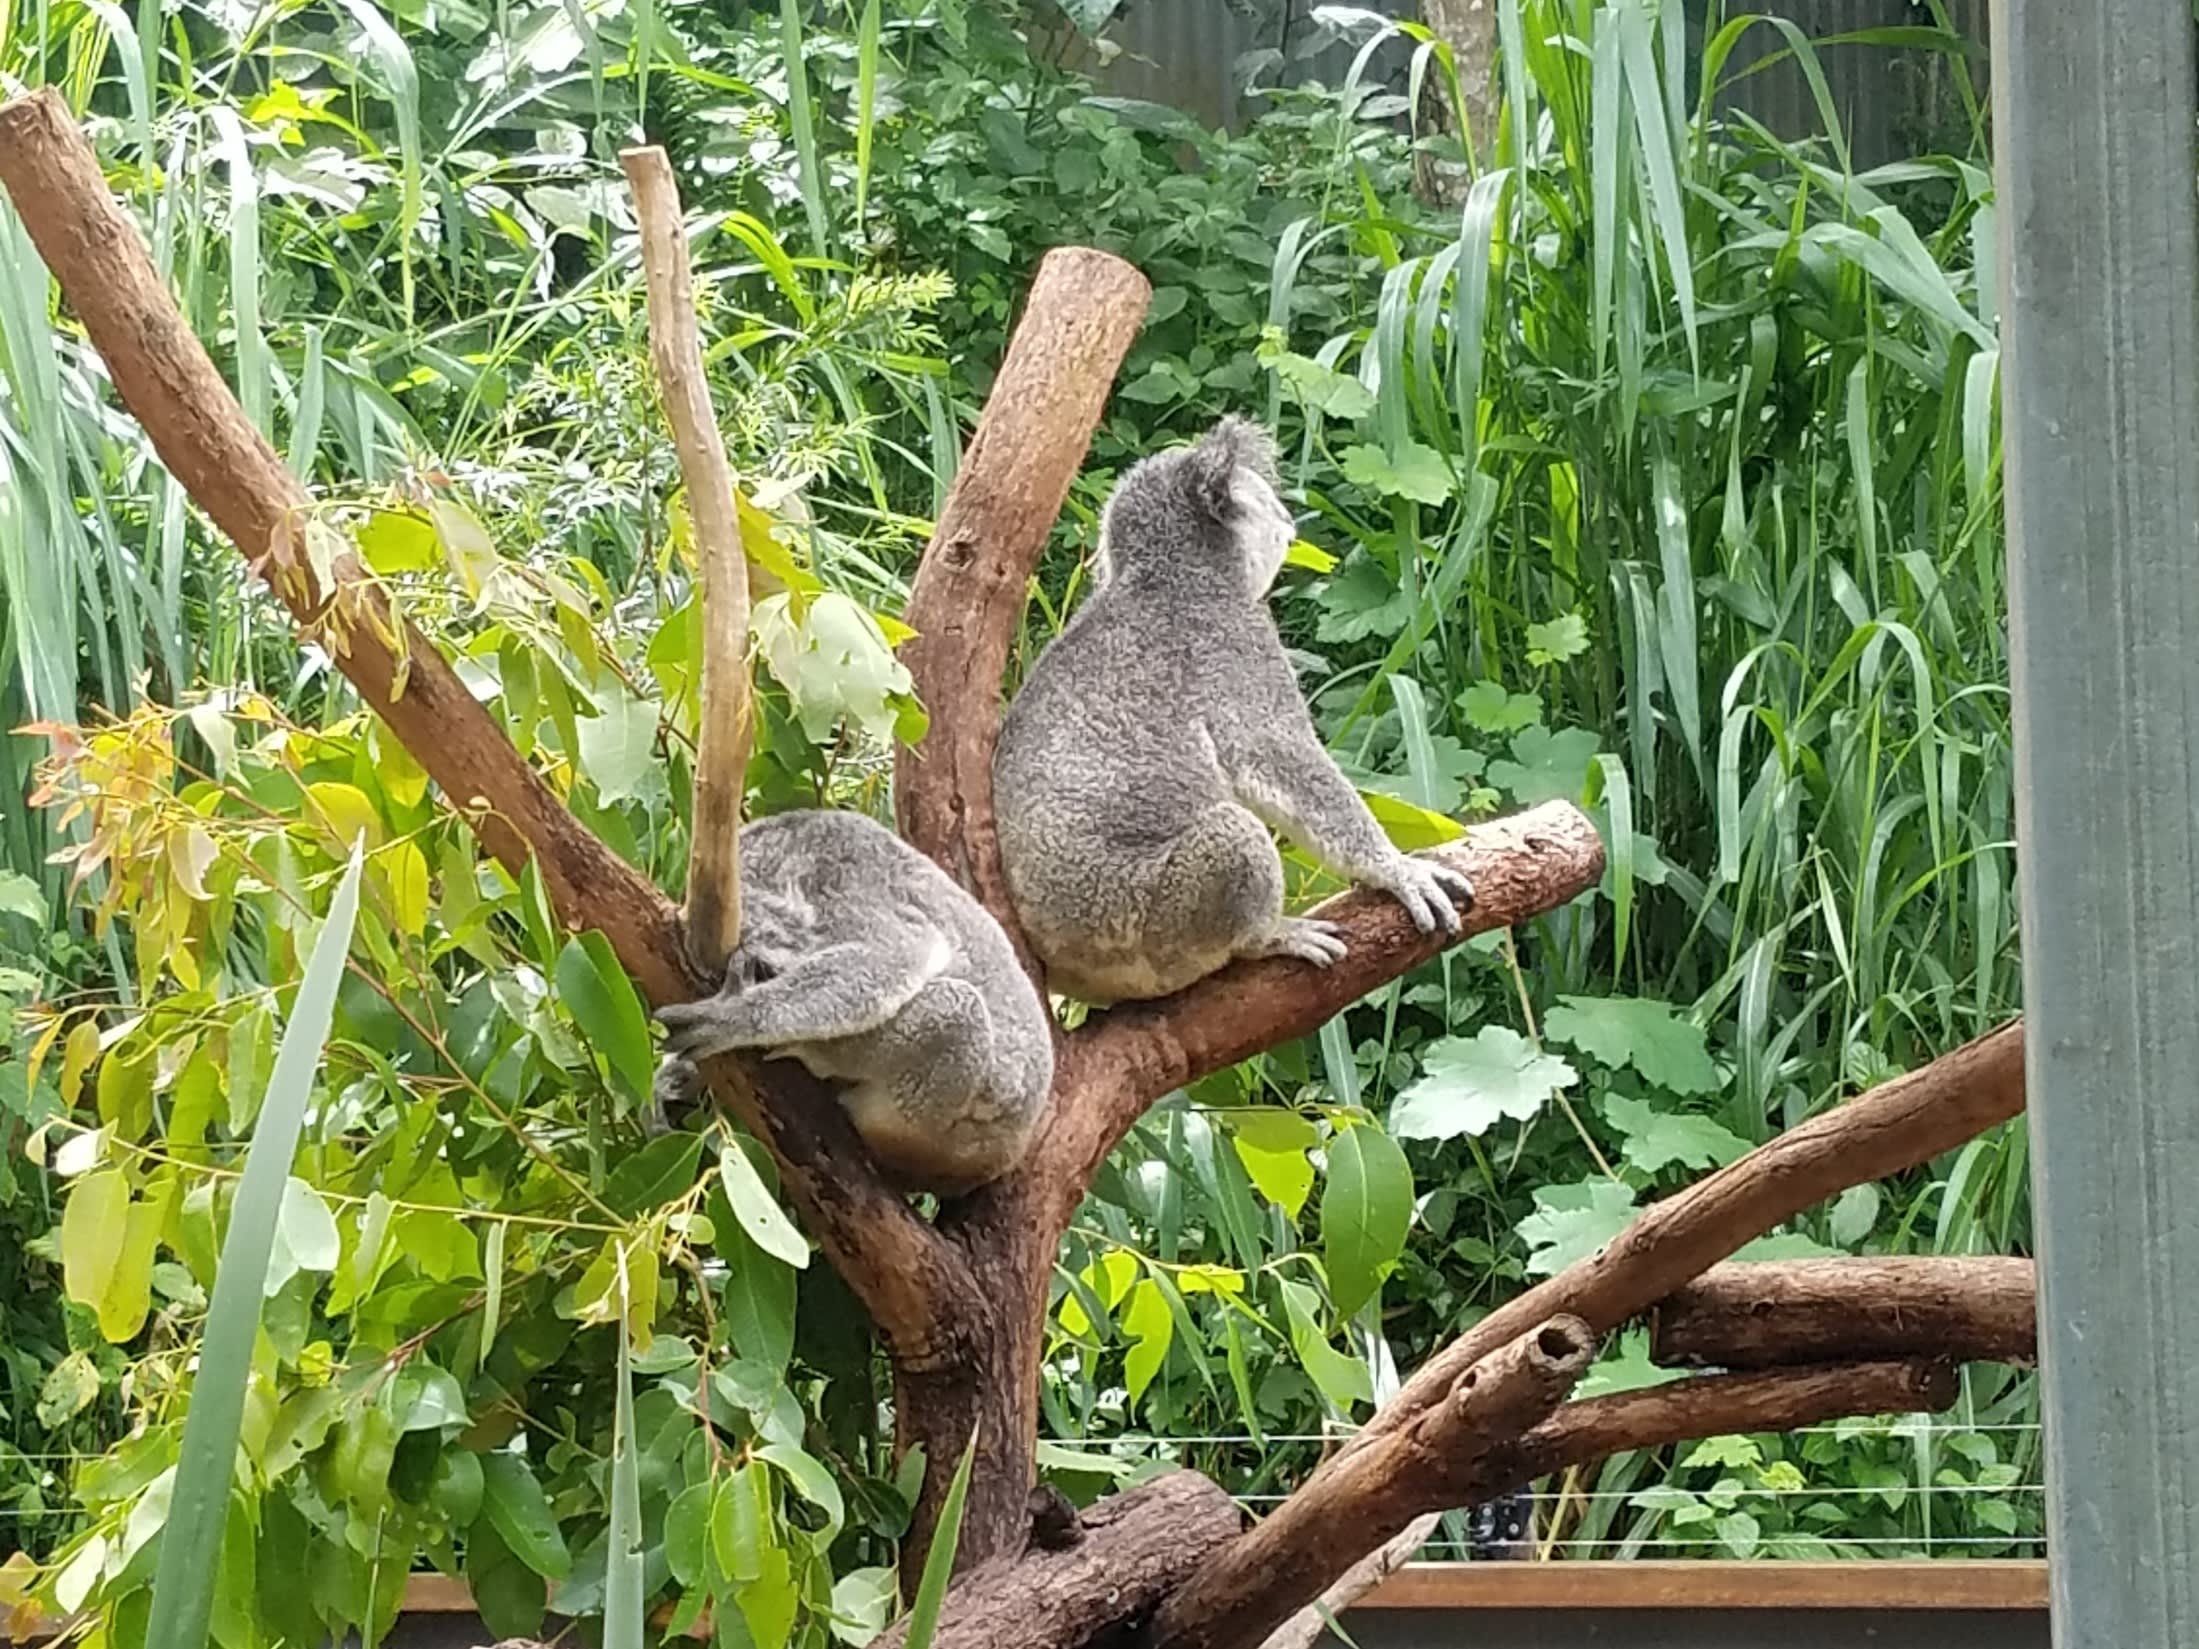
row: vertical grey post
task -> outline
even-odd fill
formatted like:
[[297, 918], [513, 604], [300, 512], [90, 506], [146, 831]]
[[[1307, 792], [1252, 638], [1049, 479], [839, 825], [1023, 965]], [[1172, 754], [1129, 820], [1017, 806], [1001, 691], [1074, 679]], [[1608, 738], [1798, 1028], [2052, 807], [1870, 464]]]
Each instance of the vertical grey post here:
[[2054, 1636], [2058, 1649], [2190, 1649], [2199, 1643], [2199, 225], [2195, 225], [2195, 28], [2189, 0], [1994, 0], [1992, 72], [2004, 278], [2004, 407], [2028, 1090], [2040, 1266]]

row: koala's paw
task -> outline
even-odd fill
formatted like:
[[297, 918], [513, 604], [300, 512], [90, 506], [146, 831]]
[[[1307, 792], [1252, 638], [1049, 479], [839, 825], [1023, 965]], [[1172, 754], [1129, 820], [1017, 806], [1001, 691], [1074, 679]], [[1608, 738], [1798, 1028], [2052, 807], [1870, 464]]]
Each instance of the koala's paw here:
[[1294, 958], [1324, 969], [1342, 958], [1348, 949], [1341, 930], [1335, 923], [1315, 918], [1284, 918], [1256, 954]]
[[1420, 858], [1400, 857], [1386, 888], [1405, 907], [1420, 932], [1456, 934], [1460, 928], [1462, 914], [1473, 906], [1473, 889], [1469, 878], [1451, 867]]
[[736, 1010], [734, 1002], [722, 997], [710, 997], [687, 1003], [669, 1004], [657, 1010], [655, 1018], [667, 1031], [665, 1050], [673, 1059], [691, 1062], [746, 1046], [743, 1018]]

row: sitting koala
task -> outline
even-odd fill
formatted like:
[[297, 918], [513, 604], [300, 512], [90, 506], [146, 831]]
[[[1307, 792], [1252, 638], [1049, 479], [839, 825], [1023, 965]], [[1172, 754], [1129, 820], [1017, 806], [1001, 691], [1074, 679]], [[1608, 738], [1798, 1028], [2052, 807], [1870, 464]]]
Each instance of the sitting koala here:
[[992, 769], [1000, 851], [1009, 897], [1054, 989], [1096, 1005], [1172, 994], [1236, 958], [1285, 955], [1326, 967], [1346, 948], [1332, 923], [1283, 915], [1283, 869], [1268, 827], [1282, 831], [1327, 867], [1397, 897], [1422, 931], [1457, 931], [1473, 889], [1455, 869], [1396, 850], [1318, 739], [1264, 597], [1296, 533], [1278, 491], [1271, 443], [1256, 425], [1226, 417], [1196, 445], [1148, 457], [1124, 474], [1102, 513], [1096, 590], [1034, 665], [1004, 719]]
[[1049, 1015], [996, 920], [936, 865], [880, 825], [859, 814], [815, 809], [774, 815], [747, 824], [740, 834], [743, 934], [716, 996], [659, 1009], [670, 1055], [659, 1075], [659, 1099], [691, 1092], [700, 1084], [694, 1061], [739, 1049], [796, 1060], [818, 1077], [841, 1084], [842, 1103], [882, 1169], [902, 1187], [958, 1196], [1008, 1172], [1023, 1156], [1051, 1086], [1053, 1053]]

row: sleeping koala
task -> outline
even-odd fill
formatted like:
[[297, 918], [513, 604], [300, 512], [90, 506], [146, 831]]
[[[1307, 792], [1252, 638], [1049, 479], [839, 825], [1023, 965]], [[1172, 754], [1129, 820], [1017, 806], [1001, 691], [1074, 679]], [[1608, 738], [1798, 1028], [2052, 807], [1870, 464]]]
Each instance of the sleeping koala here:
[[1051, 1087], [1053, 1058], [1050, 1018], [996, 920], [937, 866], [870, 818], [847, 812], [813, 810], [779, 814], [751, 822], [742, 831], [743, 933], [718, 995], [660, 1009], [669, 1056], [659, 1074], [659, 1099], [679, 1099], [700, 1086], [694, 1061], [742, 1049], [797, 1060], [817, 1076], [840, 1085], [842, 1103], [881, 1168], [903, 1188], [958, 1196], [1002, 1175], [1022, 1158]]

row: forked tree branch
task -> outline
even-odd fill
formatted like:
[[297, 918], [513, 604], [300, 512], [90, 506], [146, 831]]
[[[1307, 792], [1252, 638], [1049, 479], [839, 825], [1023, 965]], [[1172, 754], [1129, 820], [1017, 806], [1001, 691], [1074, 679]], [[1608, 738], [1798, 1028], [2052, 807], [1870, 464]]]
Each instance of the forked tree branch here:
[[1496, 1309], [1425, 1364], [1341, 1453], [1372, 1445], [1390, 1428], [1410, 1424], [1424, 1407], [1443, 1400], [1460, 1373], [1504, 1343], [1559, 1312], [1576, 1315], [1603, 1333], [1640, 1314], [1745, 1244], [1843, 1189], [1913, 1168], [2019, 1114], [2025, 1104], [2021, 1021], [2007, 1025], [1787, 1131], [1705, 1179], [1647, 1209], [1605, 1247]]
[[[329, 543], [333, 587], [322, 589], [306, 550], [307, 536], [333, 530], [232, 395], [154, 268], [135, 226], [109, 193], [95, 154], [50, 87], [0, 107], [0, 182], [164, 465], [242, 553], [471, 823], [485, 846], [515, 876], [534, 860], [567, 928], [601, 930], [646, 998], [658, 1004], [697, 997], [716, 985], [689, 968], [678, 912], [651, 883], [582, 826], [511, 744], [436, 648], [394, 614], [382, 590], [344, 544]], [[721, 1058], [704, 1067], [714, 1094], [786, 1164], [786, 1186], [814, 1236], [896, 1346], [924, 1359], [943, 1354], [939, 1303], [969, 1286], [963, 1259], [884, 1184], [829, 1089], [792, 1071]]]
[[[1935, 1412], [1950, 1406], [1960, 1387], [1952, 1366], [1937, 1362], [1892, 1362], [1710, 1376], [1564, 1405], [1532, 1428], [1493, 1443], [1456, 1469], [1425, 1480], [1432, 1490], [1406, 1516], [1484, 1501], [1565, 1469], [1624, 1452], [1728, 1433], [1785, 1431], [1843, 1416]], [[1275, 1628], [1310, 1602], [1352, 1561], [1336, 1554], [1366, 1544], [1324, 1536], [1312, 1507], [1298, 1521], [1299, 1539], [1265, 1541], [1267, 1563], [1256, 1572], [1234, 1562], [1239, 1552], [1256, 1545], [1282, 1512], [1249, 1533], [1168, 1598], [1156, 1616], [1142, 1649], [1256, 1649]], [[1388, 1454], [1408, 1428], [1401, 1428], [1368, 1447]], [[1425, 1410], [1408, 1431], [1421, 1434], [1433, 1410]]]
[[699, 575], [700, 681], [684, 929], [690, 963], [706, 980], [721, 978], [742, 930], [738, 842], [751, 740], [750, 597], [734, 480], [711, 401], [699, 337], [691, 270], [677, 185], [666, 150], [655, 145], [623, 151], [620, 159], [633, 193], [647, 293], [652, 359], [683, 479]]
[[1658, 1303], [1652, 1315], [1651, 1357], [1663, 1366], [1752, 1369], [1859, 1359], [1928, 1358], [2032, 1364], [2037, 1356], [2034, 1265], [2027, 1258], [1907, 1256], [1729, 1263], [1716, 1266]]

